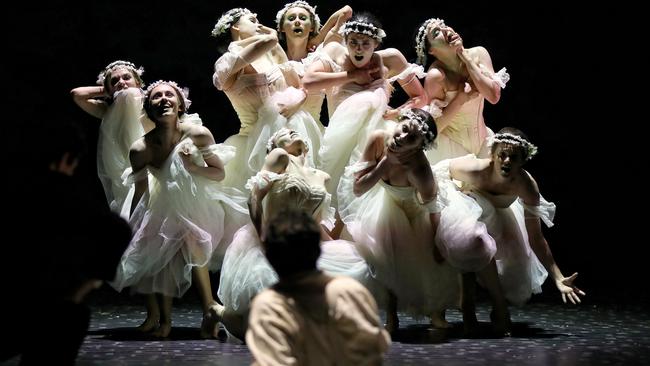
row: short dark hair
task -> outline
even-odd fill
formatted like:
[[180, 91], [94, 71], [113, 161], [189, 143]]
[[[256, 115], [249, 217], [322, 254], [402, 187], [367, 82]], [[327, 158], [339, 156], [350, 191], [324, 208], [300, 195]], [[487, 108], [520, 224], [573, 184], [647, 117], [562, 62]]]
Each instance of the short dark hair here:
[[263, 243], [267, 259], [280, 277], [286, 277], [297, 273], [315, 270], [317, 261], [320, 254], [320, 227], [308, 212], [296, 208], [286, 208], [279, 212], [270, 219], [266, 228]]

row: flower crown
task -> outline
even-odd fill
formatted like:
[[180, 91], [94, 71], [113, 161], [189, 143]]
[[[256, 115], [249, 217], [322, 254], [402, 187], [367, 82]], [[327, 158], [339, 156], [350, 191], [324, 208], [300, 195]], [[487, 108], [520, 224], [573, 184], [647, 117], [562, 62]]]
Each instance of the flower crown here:
[[189, 89], [185, 87], [186, 88], [181, 88], [175, 81], [169, 81], [159, 80], [149, 85], [145, 91], [145, 99], [149, 99], [151, 91], [156, 87], [162, 84], [166, 84], [174, 88], [181, 97], [182, 95], [182, 101], [184, 108], [184, 112], [187, 112], [192, 102], [188, 97], [189, 95]]
[[525, 150], [526, 154], [526, 161], [530, 160], [537, 154], [538, 150], [537, 146], [536, 146], [521, 136], [505, 132], [507, 133], [499, 133], [495, 134], [489, 138], [488, 143], [488, 147], [490, 147], [496, 143], [503, 143], [521, 147]]
[[424, 49], [428, 29], [431, 24], [436, 23], [441, 26], [444, 26], [444, 20], [437, 18], [430, 18], [425, 20], [418, 30], [415, 39], [417, 59], [416, 62], [421, 65], [425, 65], [427, 59], [427, 55]]
[[346, 21], [338, 32], [345, 37], [352, 33], [364, 34], [380, 42], [386, 35], [383, 29], [376, 27], [374, 24], [365, 22], [357, 21]]
[[244, 15], [252, 13], [251, 11], [246, 8], [234, 8], [224, 13], [218, 20], [211, 33], [213, 37], [217, 37], [221, 34], [226, 32], [232, 25], [235, 19], [240, 17]]
[[277, 13], [275, 21], [277, 24], [277, 30], [280, 34], [282, 25], [281, 22], [287, 10], [294, 7], [300, 7], [308, 11], [312, 15], [314, 19], [314, 23], [313, 28], [316, 34], [320, 29], [321, 25], [319, 16], [316, 12], [316, 7], [312, 7], [308, 2], [302, 0], [298, 0], [290, 3], [285, 4], [285, 6], [279, 11]]
[[103, 85], [106, 79], [107, 75], [120, 68], [124, 68], [130, 71], [133, 75], [137, 75], [137, 77], [142, 84], [141, 87], [144, 87], [144, 83], [142, 83], [141, 77], [144, 72], [144, 68], [142, 67], [137, 68], [136, 65], [130, 62], [121, 60], [119, 60], [112, 62], [106, 66], [104, 70], [99, 73], [96, 83], [99, 85]]
[[425, 117], [414, 113], [412, 109], [401, 109], [400, 112], [399, 121], [410, 120], [418, 123], [419, 129], [423, 137], [423, 149], [428, 150], [435, 147], [435, 140], [436, 136], [434, 132], [430, 129]]

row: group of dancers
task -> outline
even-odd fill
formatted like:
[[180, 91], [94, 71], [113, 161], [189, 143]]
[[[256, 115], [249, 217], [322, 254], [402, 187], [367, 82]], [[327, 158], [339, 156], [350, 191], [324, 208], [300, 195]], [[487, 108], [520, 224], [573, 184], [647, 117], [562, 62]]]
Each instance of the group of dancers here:
[[[551, 227], [556, 206], [542, 198], [534, 178], [522, 167], [538, 150], [520, 130], [508, 127], [494, 134], [483, 121], [483, 102], [497, 103], [509, 77], [504, 69], [495, 73], [488, 51], [482, 47], [466, 48], [459, 34], [439, 18], [428, 19], [416, 27], [417, 63], [411, 64], [397, 48], [379, 49], [386, 32], [371, 14], [354, 12], [348, 5], [333, 13], [322, 26], [315, 8], [304, 1], [293, 1], [277, 12], [276, 29], [262, 25], [254, 12], [244, 8], [229, 9], [218, 20], [211, 34], [217, 38], [222, 54], [214, 64], [213, 85], [227, 95], [240, 120], [240, 131], [218, 145], [197, 114], [191, 114], [187, 89], [172, 81], [157, 81], [146, 86], [142, 78], [143, 69], [128, 61], [112, 61], [99, 75], [96, 86], [74, 88], [73, 99], [84, 111], [102, 120], [97, 154], [98, 173], [111, 209], [128, 219], [134, 235], [111, 284], [118, 291], [128, 287], [147, 296], [147, 316], [139, 329], [159, 337], [170, 335], [173, 297], [181, 297], [193, 283], [200, 294], [203, 313], [201, 336], [216, 337], [221, 323], [231, 334], [243, 340], [251, 298], [279, 279], [265, 257], [262, 242], [266, 224], [284, 207], [303, 209], [321, 223], [321, 256], [317, 265], [324, 273], [350, 276], [367, 287], [387, 313], [386, 329], [393, 332], [399, 328], [398, 310], [418, 316], [429, 316], [434, 327], [447, 328], [446, 309], [462, 309], [465, 331], [471, 334], [478, 326], [474, 304], [475, 282], [486, 288], [493, 304], [491, 319], [496, 332], [506, 335], [511, 327], [508, 304], [522, 304], [539, 291], [549, 272], [565, 302], [579, 303], [583, 292], [573, 285], [576, 275], [563, 276], [541, 231], [541, 221]], [[388, 105], [396, 81], [410, 98], [396, 109]], [[211, 289], [209, 271], [220, 272], [217, 303]], [[325, 127], [319, 119], [326, 99], [330, 119]]]

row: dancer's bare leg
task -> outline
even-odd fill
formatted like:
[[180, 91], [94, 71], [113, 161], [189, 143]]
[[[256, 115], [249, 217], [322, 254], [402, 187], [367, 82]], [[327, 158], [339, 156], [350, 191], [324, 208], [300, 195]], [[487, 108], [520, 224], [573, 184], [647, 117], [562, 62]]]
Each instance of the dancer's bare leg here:
[[491, 298], [493, 307], [490, 315], [493, 327], [496, 332], [502, 335], [509, 336], [511, 329], [511, 321], [507, 303], [500, 284], [495, 260], [493, 259], [490, 264], [480, 271], [476, 273], [482, 281], [488, 292]]
[[201, 267], [194, 267], [192, 271], [194, 284], [195, 283], [201, 300], [203, 316], [201, 326], [201, 338], [207, 338], [216, 337], [217, 326], [218, 320], [216, 314], [210, 310], [212, 306], [217, 305], [217, 303], [213, 297], [209, 274], [207, 266]]
[[136, 328], [138, 331], [145, 332], [150, 332], [154, 330], [158, 327], [160, 319], [160, 310], [157, 299], [155, 294], [146, 294], [146, 309], [147, 313], [146, 318], [142, 324]]
[[476, 315], [475, 295], [476, 291], [476, 274], [472, 272], [462, 273], [462, 282], [461, 286], [462, 290], [461, 297], [461, 305], [463, 321], [463, 331], [466, 336], [470, 336], [475, 335], [478, 331], [478, 321]]
[[160, 314], [160, 324], [157, 330], [151, 334], [156, 337], [165, 338], [169, 336], [171, 330], [172, 322], [172, 306], [173, 298], [169, 296], [159, 295], [158, 299], [161, 313]]

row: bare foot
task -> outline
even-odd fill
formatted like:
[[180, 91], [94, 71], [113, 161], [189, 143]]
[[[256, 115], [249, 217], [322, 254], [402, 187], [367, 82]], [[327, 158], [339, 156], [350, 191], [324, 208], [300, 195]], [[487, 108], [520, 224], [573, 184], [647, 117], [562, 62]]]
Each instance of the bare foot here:
[[397, 331], [399, 328], [399, 318], [396, 312], [390, 312], [392, 313], [387, 313], [387, 318], [385, 326], [385, 328], [389, 333], [393, 333]]
[[208, 308], [208, 312], [204, 314], [201, 325], [200, 336], [205, 339], [210, 338], [220, 338], [221, 334], [219, 333], [225, 333], [218, 326], [222, 319], [224, 308], [221, 304], [216, 303]]
[[171, 323], [161, 323], [157, 330], [152, 333], [152, 336], [162, 338], [166, 338], [169, 336], [171, 329]]
[[148, 316], [144, 321], [142, 324], [137, 327], [136, 328], [137, 331], [145, 333], [148, 333], [152, 331], [158, 327], [158, 321], [157, 317], [152, 317]]

